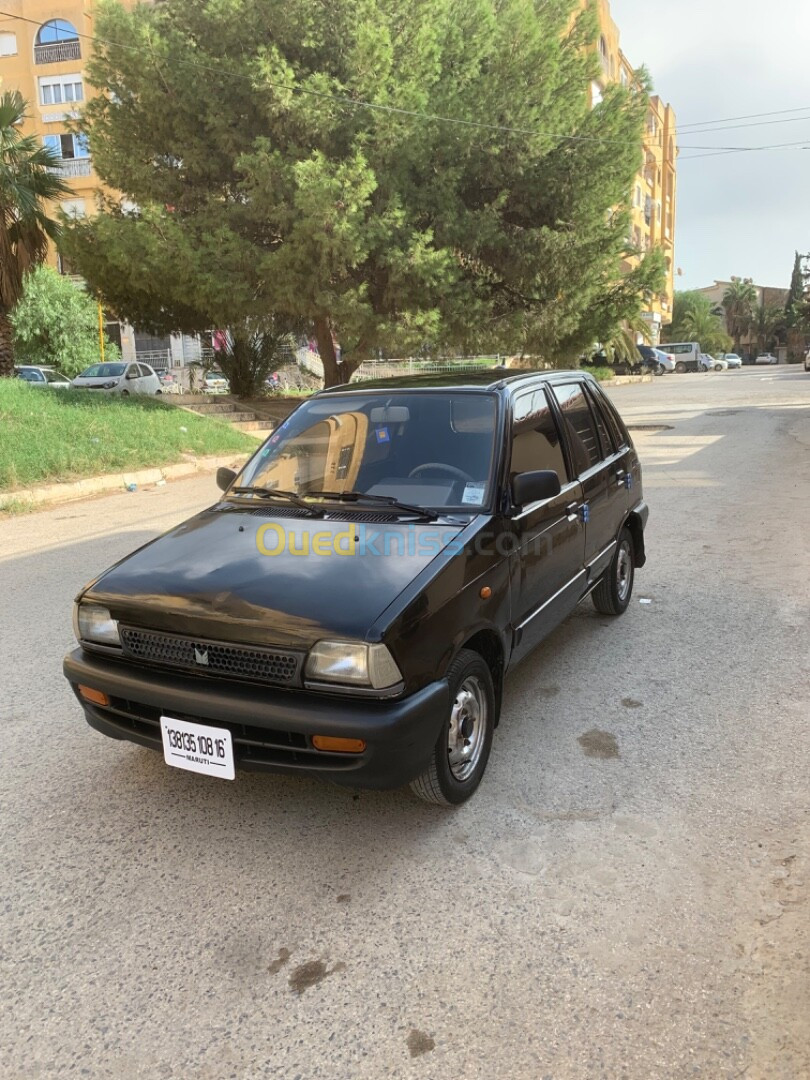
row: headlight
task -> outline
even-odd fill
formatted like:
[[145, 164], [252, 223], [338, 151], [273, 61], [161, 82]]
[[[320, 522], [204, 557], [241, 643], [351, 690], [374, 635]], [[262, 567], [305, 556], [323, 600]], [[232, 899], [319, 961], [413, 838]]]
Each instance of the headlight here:
[[386, 646], [381, 644], [368, 645], [361, 643], [334, 641], [320, 641], [310, 651], [306, 666], [306, 676], [312, 680], [356, 686], [370, 686], [376, 689], [389, 688], [402, 680], [402, 675]]
[[78, 603], [74, 609], [74, 630], [77, 640], [115, 646], [120, 646], [120, 640], [117, 622], [113, 619], [109, 610], [99, 605], [86, 603]]
[[112, 380], [114, 381], [109, 381], [102, 384], [102, 388], [109, 389], [113, 388], [118, 385], [118, 380]]

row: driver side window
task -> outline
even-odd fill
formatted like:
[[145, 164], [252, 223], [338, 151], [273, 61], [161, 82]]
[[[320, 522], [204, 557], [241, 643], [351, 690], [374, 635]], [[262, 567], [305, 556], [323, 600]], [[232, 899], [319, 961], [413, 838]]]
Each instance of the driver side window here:
[[555, 419], [543, 390], [538, 389], [519, 396], [514, 402], [512, 452], [510, 468], [510, 482], [518, 474], [529, 471], [550, 470], [556, 471], [562, 484], [566, 483], [567, 476], [560, 436]]

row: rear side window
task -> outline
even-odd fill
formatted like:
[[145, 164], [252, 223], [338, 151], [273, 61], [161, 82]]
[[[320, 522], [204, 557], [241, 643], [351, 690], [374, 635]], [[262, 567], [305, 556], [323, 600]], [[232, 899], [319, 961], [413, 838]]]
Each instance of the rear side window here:
[[593, 398], [601, 408], [601, 412], [610, 430], [616, 448], [620, 449], [630, 445], [631, 440], [625, 426], [611, 402], [601, 390], [593, 389], [591, 393]]
[[596, 430], [591, 412], [584, 393], [584, 386], [579, 383], [554, 385], [552, 391], [559, 403], [567, 430], [576, 474], [581, 474], [600, 462], [600, 449]]
[[588, 385], [586, 391], [596, 426], [602, 451], [602, 458], [610, 457], [622, 443], [614, 439], [609, 432], [606, 419], [601, 409], [601, 405], [596, 396]]
[[514, 409], [512, 455], [510, 469], [510, 480], [524, 471], [552, 470], [558, 473], [561, 482], [565, 482], [567, 476], [560, 436], [556, 421], [544, 392], [540, 389], [522, 395], [515, 400]]
[[138, 365], [141, 378], [142, 377], [147, 377], [151, 376], [152, 372], [146, 365], [141, 364]]

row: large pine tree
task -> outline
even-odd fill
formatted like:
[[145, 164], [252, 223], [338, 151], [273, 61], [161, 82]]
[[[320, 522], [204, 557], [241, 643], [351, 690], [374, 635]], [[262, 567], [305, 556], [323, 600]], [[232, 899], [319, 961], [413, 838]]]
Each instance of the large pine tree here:
[[[339, 381], [377, 348], [401, 355], [428, 343], [434, 348], [539, 352], [551, 359], [569, 357], [639, 311], [643, 292], [661, 286], [661, 258], [656, 251], [626, 278], [619, 275], [629, 230], [628, 194], [639, 163], [648, 88], [611, 87], [598, 107], [589, 110], [587, 88], [595, 73], [595, 17], [575, 0], [331, 0], [298, 0], [293, 4], [264, 0], [167, 1], [126, 11], [113, 3], [100, 8], [90, 79], [101, 91], [84, 113], [96, 169], [123, 198], [109, 200], [100, 216], [73, 225], [68, 249], [84, 275], [122, 317], [156, 331], [229, 326], [236, 336], [273, 314], [312, 325], [330, 384]], [[341, 342], [345, 364], [338, 370], [332, 336]]]

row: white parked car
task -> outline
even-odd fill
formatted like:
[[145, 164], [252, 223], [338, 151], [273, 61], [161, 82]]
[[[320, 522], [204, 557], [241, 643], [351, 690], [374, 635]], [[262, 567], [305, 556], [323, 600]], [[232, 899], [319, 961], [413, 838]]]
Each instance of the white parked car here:
[[35, 386], [63, 389], [71, 387], [71, 382], [69, 378], [61, 373], [57, 369], [50, 367], [30, 365], [19, 365], [14, 368], [15, 376]]
[[757, 355], [755, 362], [757, 364], [777, 364], [778, 361], [777, 357], [769, 353]]
[[77, 388], [83, 388], [121, 394], [122, 396], [135, 395], [153, 395], [163, 393], [159, 377], [150, 366], [142, 363], [106, 362], [92, 365], [74, 379], [72, 385]]
[[810, 371], [810, 351], [809, 349], [805, 356], [804, 361], [804, 368], [805, 372]]
[[742, 367], [742, 359], [737, 353], [724, 353], [719, 358], [725, 360], [729, 368], [734, 369]]
[[205, 375], [202, 388], [204, 393], [209, 394], [228, 394], [230, 388], [227, 380], [221, 372], [214, 370], [208, 370]]
[[701, 353], [699, 357], [699, 361], [700, 369], [704, 371], [718, 371], [728, 370], [729, 366], [728, 362], [724, 359], [716, 358], [709, 354]]

